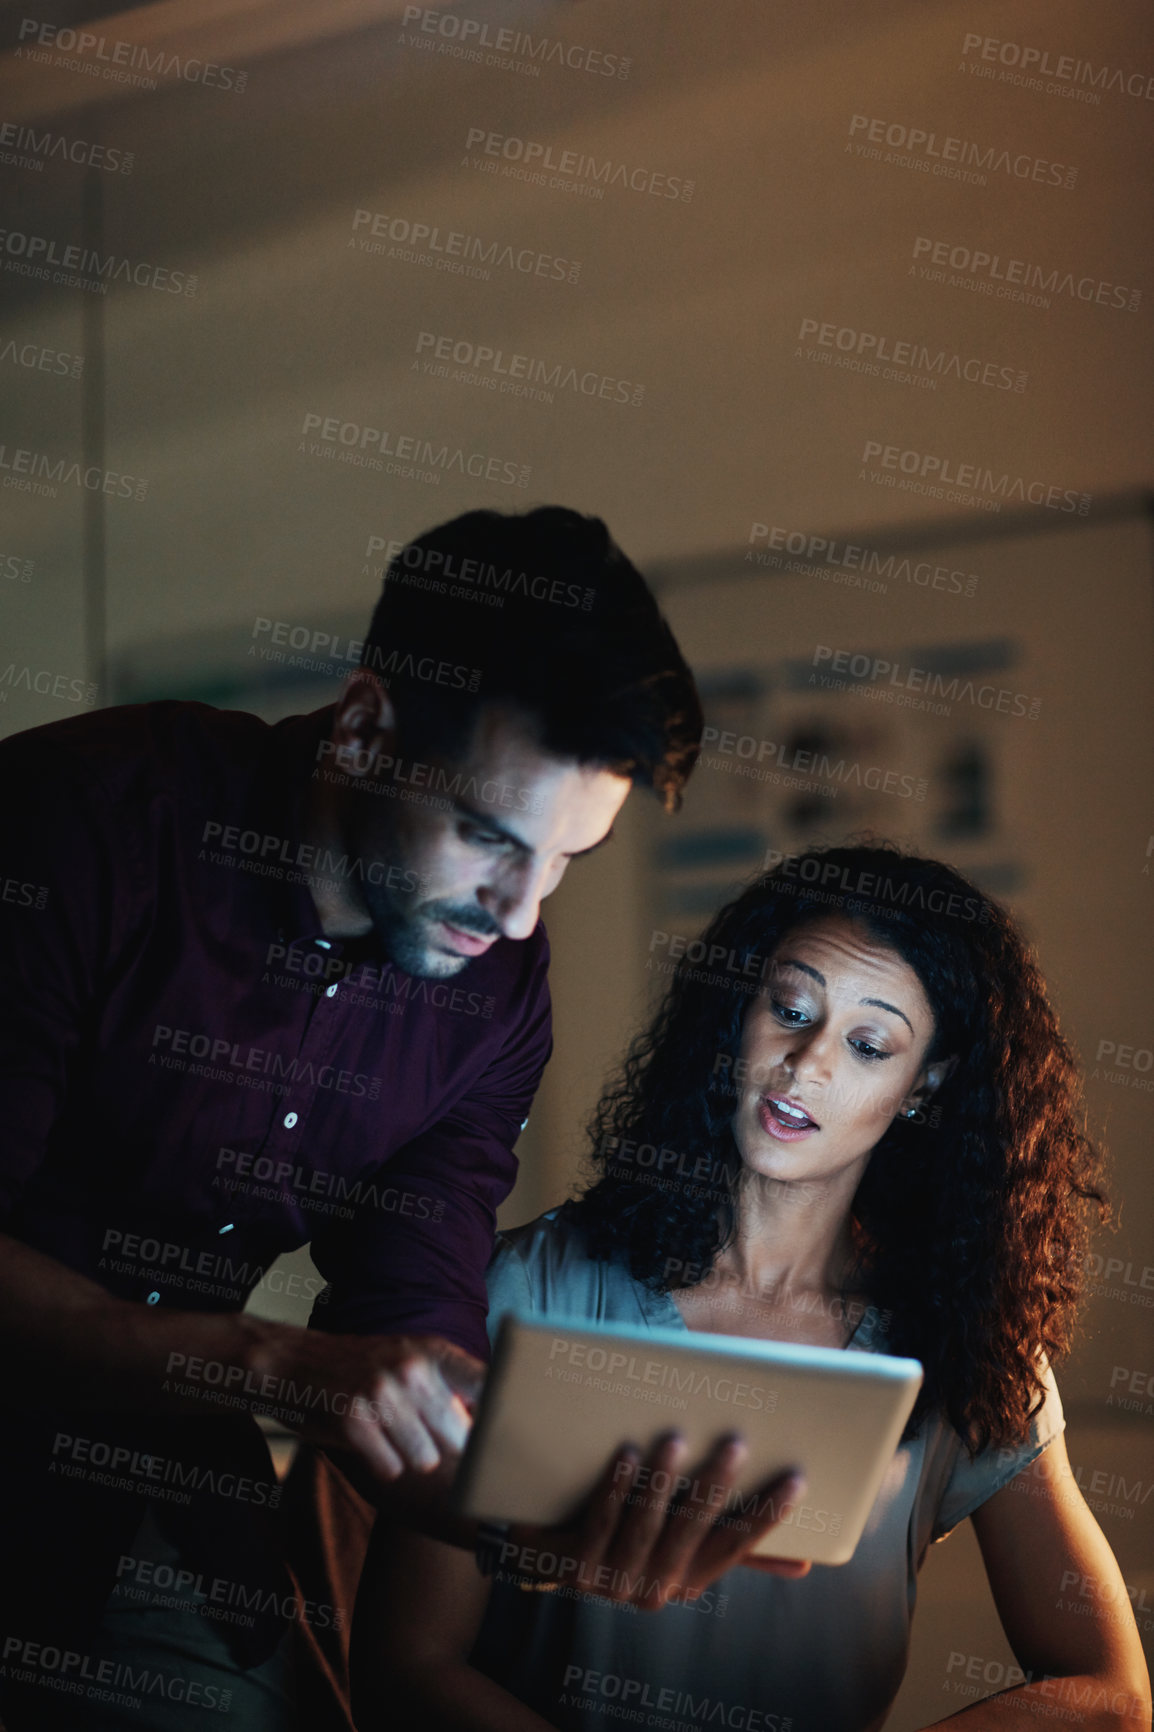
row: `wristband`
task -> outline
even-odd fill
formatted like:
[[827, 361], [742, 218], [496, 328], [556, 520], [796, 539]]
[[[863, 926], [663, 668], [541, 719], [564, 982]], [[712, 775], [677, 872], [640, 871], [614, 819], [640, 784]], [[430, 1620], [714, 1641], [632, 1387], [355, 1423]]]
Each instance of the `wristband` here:
[[475, 1550], [475, 1557], [478, 1570], [485, 1577], [490, 1578], [494, 1576], [501, 1563], [501, 1549], [506, 1541], [509, 1530], [509, 1523], [483, 1521], [478, 1523]]

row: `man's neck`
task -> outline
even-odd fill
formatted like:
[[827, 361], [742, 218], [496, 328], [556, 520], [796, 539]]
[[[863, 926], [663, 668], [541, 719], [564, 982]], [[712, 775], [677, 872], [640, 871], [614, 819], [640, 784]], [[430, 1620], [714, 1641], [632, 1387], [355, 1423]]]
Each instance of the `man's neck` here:
[[[306, 881], [318, 914], [321, 929], [329, 939], [364, 939], [372, 933], [373, 925], [368, 909], [351, 879], [341, 879], [326, 871], [306, 868]], [[348, 852], [344, 834], [345, 801], [341, 789], [315, 775], [307, 782], [301, 812], [303, 841], [312, 847], [318, 860], [343, 858]]]

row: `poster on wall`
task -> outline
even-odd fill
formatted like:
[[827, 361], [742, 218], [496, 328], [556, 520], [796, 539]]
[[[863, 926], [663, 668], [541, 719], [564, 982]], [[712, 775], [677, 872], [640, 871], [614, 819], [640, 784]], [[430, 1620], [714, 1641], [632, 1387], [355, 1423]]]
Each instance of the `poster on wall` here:
[[1008, 712], [1036, 721], [1040, 705], [1020, 692], [1027, 648], [1014, 640], [960, 641], [909, 649], [883, 644], [856, 651], [819, 646], [808, 661], [786, 658], [775, 664], [709, 670], [702, 683], [706, 722], [702, 759], [687, 818], [676, 837], [655, 837], [652, 849], [654, 887], [661, 912], [675, 930], [683, 931], [713, 912], [737, 882], [811, 846], [899, 834], [904, 844], [926, 854], [945, 853], [991, 894], [1008, 894], [1025, 886], [1029, 871], [1027, 842], [1005, 806], [1003, 758], [1014, 747], [999, 721]]

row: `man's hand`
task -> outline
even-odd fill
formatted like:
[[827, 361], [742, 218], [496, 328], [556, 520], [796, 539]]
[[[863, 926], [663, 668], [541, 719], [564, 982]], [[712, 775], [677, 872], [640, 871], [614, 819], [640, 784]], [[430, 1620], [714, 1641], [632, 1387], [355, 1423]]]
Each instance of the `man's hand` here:
[[243, 1313], [187, 1312], [122, 1300], [50, 1256], [0, 1232], [0, 1345], [9, 1381], [25, 1410], [55, 1413], [63, 1405], [105, 1411], [234, 1419], [239, 1411], [272, 1416], [309, 1439], [336, 1451], [360, 1494], [371, 1501], [388, 1492], [392, 1508], [413, 1512], [430, 1530], [472, 1546], [472, 1527], [450, 1518], [445, 1499], [486, 1370], [480, 1361], [440, 1337], [329, 1335]]
[[276, 1344], [265, 1377], [271, 1392], [269, 1410], [303, 1437], [328, 1448], [351, 1452], [378, 1478], [391, 1482], [408, 1471], [431, 1475], [449, 1457], [454, 1465], [466, 1440], [486, 1367], [463, 1350], [440, 1337], [326, 1335], [318, 1332], [293, 1331], [297, 1339]]
[[692, 1474], [687, 1472], [688, 1445], [674, 1433], [657, 1445], [644, 1464], [635, 1446], [624, 1446], [610, 1462], [575, 1526], [566, 1529], [518, 1527], [511, 1530], [501, 1556], [509, 1567], [547, 1582], [551, 1579], [605, 1598], [656, 1611], [671, 1600], [690, 1602], [727, 1570], [746, 1560], [764, 1571], [794, 1578], [807, 1574], [810, 1562], [744, 1556], [790, 1509], [805, 1489], [801, 1473], [789, 1472], [760, 1488], [739, 1517], [724, 1511], [748, 1452], [740, 1438], [722, 1440]]

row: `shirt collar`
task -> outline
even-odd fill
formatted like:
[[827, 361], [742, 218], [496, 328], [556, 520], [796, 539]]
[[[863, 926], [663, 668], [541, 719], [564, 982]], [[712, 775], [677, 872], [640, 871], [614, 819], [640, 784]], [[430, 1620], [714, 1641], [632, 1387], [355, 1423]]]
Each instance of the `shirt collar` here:
[[[319, 710], [286, 718], [271, 727], [265, 769], [265, 810], [271, 832], [298, 844], [304, 837], [306, 799], [314, 773], [319, 766], [317, 746], [330, 735], [335, 706], [329, 705]], [[311, 891], [302, 878], [284, 882], [285, 902], [284, 933], [289, 947], [316, 945], [337, 956], [342, 953], [342, 941], [326, 937]]]

